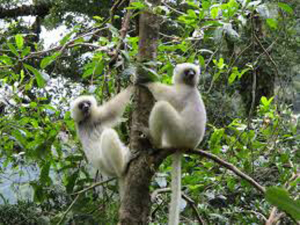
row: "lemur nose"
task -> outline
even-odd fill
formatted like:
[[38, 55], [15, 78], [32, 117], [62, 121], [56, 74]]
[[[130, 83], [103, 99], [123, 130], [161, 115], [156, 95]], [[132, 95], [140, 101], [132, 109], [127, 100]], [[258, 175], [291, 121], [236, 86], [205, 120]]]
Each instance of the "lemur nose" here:
[[89, 110], [89, 105], [88, 104], [84, 104], [82, 108], [83, 111], [85, 112]]
[[189, 70], [188, 75], [189, 76], [191, 77], [195, 76], [195, 71], [191, 70]]

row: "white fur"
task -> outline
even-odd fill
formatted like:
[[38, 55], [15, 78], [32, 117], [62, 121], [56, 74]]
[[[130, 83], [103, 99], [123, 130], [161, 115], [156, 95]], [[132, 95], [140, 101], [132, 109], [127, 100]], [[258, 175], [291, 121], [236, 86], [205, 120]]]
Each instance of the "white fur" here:
[[[197, 85], [199, 80], [200, 68], [194, 64], [188, 63], [184, 63], [176, 66], [174, 70], [172, 86], [164, 85], [160, 83], [152, 83], [146, 84], [156, 99], [157, 101], [150, 114], [149, 121], [149, 127], [152, 138], [156, 146], [162, 148], [177, 148], [178, 152], [173, 156], [172, 190], [171, 206], [169, 216], [169, 225], [175, 225], [179, 224], [179, 208], [181, 196], [181, 156], [180, 149], [192, 149], [196, 148], [202, 140], [205, 132], [206, 116], [206, 110], [200, 94], [197, 89]], [[191, 81], [187, 85], [184, 70], [191, 69], [195, 71], [195, 75]]]
[[[98, 107], [96, 100], [93, 96], [81, 96], [71, 103], [71, 113], [72, 117], [76, 123], [77, 131], [84, 150], [87, 157], [94, 167], [98, 169], [105, 174], [109, 176], [114, 176], [121, 177], [126, 167], [130, 154], [129, 150], [121, 141], [116, 131], [110, 128], [118, 123], [119, 120], [125, 109], [126, 104], [130, 99], [132, 88], [132, 86], [120, 93], [108, 102]], [[89, 101], [91, 104], [89, 112], [86, 116], [78, 107], [82, 101]]]

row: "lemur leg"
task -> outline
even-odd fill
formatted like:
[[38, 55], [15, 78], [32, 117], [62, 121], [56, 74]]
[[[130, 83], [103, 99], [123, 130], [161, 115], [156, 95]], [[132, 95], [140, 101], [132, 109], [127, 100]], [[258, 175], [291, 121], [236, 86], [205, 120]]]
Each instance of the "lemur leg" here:
[[121, 177], [123, 173], [126, 168], [126, 165], [130, 157], [130, 153], [128, 148], [121, 142], [117, 133], [114, 129], [109, 128], [105, 128], [101, 136], [101, 144], [102, 156], [103, 158], [109, 166], [113, 168], [116, 175], [116, 176]]
[[171, 104], [165, 101], [158, 101], [154, 106], [151, 112], [149, 119], [149, 123], [150, 133], [154, 142], [154, 144], [158, 146], [158, 147], [162, 147], [163, 136], [164, 137], [166, 137], [167, 142], [174, 143], [176, 143], [181, 140], [183, 126], [181, 117]]

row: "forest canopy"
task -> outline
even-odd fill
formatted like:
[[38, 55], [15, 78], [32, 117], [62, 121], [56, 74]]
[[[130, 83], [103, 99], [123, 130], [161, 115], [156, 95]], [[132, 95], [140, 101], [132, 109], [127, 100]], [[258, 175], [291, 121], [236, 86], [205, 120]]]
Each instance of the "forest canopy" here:
[[[182, 158], [182, 198], [180, 204], [180, 224], [289, 224], [297, 224], [300, 220], [299, 184], [300, 178], [300, 135], [299, 131], [300, 95], [300, 6], [297, 1], [205, 0], [119, 0], [115, 1], [41, 0], [32, 1], [16, 0], [0, 0], [0, 224], [118, 224], [168, 224], [172, 162], [170, 149], [157, 149], [151, 144], [151, 139], [140, 134], [137, 127], [147, 127], [149, 114], [155, 101], [147, 88], [134, 84], [134, 78], [171, 85], [175, 66], [182, 63], [192, 63], [200, 67], [200, 80], [197, 87], [205, 104], [208, 119], [204, 139], [196, 149], [185, 151]], [[131, 150], [134, 156], [128, 166], [125, 177], [125, 198], [120, 201], [117, 180], [106, 176], [90, 164], [83, 150], [70, 111], [70, 102], [81, 95], [94, 95], [99, 104], [103, 104], [130, 85], [135, 86], [132, 102], [127, 106], [120, 124], [115, 128], [120, 138]]]

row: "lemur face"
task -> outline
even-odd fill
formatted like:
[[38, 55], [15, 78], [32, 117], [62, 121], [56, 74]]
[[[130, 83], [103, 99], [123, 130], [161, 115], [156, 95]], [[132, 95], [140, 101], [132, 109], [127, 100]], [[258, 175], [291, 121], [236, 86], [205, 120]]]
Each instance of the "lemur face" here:
[[87, 100], [80, 102], [78, 105], [79, 110], [82, 112], [85, 117], [86, 117], [90, 114], [91, 108], [91, 102]]
[[184, 80], [186, 84], [194, 85], [195, 81], [194, 80], [196, 73], [196, 71], [194, 69], [190, 68], [185, 70], [184, 69], [183, 76], [183, 80]]
[[184, 84], [195, 87], [198, 84], [200, 71], [200, 67], [194, 64], [190, 63], [182, 63], [184, 64], [179, 64], [174, 68], [173, 81], [174, 84]]

